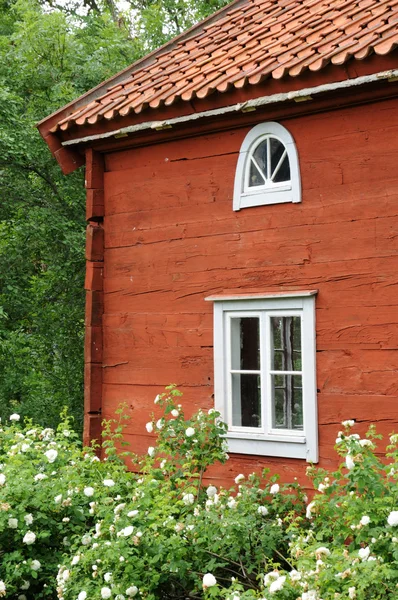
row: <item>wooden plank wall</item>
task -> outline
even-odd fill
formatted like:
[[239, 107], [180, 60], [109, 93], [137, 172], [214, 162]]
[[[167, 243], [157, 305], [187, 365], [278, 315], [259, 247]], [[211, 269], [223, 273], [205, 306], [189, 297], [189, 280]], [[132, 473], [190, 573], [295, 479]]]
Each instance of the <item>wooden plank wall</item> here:
[[102, 327], [103, 305], [103, 277], [104, 243], [103, 218], [104, 212], [104, 158], [99, 154], [90, 149], [86, 153], [86, 218], [88, 223], [86, 233], [86, 277], [85, 281], [86, 297], [85, 324], [85, 369], [84, 378], [85, 382], [84, 395], [84, 444], [88, 445], [91, 440], [100, 440], [101, 432], [102, 388]]
[[[394, 99], [375, 104], [283, 121], [294, 137], [298, 149], [303, 192], [302, 203], [258, 207], [232, 212], [233, 181], [238, 152], [247, 128], [110, 154], [106, 157], [103, 349], [103, 411], [108, 418], [120, 402], [128, 402], [132, 416], [128, 438], [136, 451], [145, 450], [154, 440], [143, 427], [153, 407], [153, 397], [172, 381], [184, 391], [184, 405], [188, 413], [200, 407], [208, 409], [213, 403], [212, 305], [203, 300], [207, 295], [224, 292], [238, 293], [317, 289], [317, 376], [319, 419], [320, 466], [328, 467], [336, 464], [333, 446], [342, 419], [356, 418], [363, 433], [373, 421], [384, 434], [398, 429], [398, 309], [398, 113]], [[214, 469], [209, 477], [226, 479], [268, 465], [288, 480], [297, 475], [301, 480], [306, 468], [304, 461], [233, 456], [224, 469]]]

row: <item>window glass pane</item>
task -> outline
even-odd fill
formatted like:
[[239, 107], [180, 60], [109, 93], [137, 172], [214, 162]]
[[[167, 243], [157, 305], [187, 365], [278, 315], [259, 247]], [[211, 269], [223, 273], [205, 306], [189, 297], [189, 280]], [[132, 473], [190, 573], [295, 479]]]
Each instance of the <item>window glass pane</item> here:
[[253, 156], [257, 164], [261, 170], [265, 178], [267, 177], [267, 139], [258, 145], [253, 153]]
[[259, 330], [259, 317], [245, 317], [241, 318], [231, 318], [231, 351], [232, 363], [231, 368], [234, 370], [260, 370], [260, 353]]
[[290, 172], [290, 166], [287, 154], [277, 172], [273, 178], [274, 183], [286, 182], [284, 181], [290, 181], [291, 177]]
[[271, 317], [271, 370], [284, 371], [301, 371], [302, 367], [301, 354], [301, 318], [298, 316], [290, 317]]
[[302, 391], [302, 375], [271, 375], [272, 401], [272, 427], [278, 429], [282, 428], [287, 429], [303, 430], [303, 414]]
[[232, 425], [237, 426], [252, 427], [256, 428], [261, 427], [261, 397], [260, 376], [255, 374], [240, 374], [234, 373], [232, 376]]
[[270, 143], [271, 165], [271, 176], [278, 165], [281, 158], [285, 150], [285, 146], [281, 142], [275, 138], [270, 138]]
[[265, 180], [264, 178], [257, 168], [253, 161], [252, 160], [250, 164], [249, 183], [249, 187], [251, 187], [260, 186], [265, 184]]

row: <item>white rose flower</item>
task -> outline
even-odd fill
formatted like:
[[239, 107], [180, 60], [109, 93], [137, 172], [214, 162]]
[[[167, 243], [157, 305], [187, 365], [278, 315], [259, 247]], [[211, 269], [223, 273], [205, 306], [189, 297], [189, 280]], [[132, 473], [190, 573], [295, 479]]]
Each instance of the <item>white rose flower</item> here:
[[153, 457], [155, 452], [155, 448], [151, 446], [149, 447], [148, 448], [147, 452], [149, 456], [149, 457]]
[[62, 494], [57, 495], [54, 499], [54, 502], [57, 504], [61, 503], [62, 499]]
[[360, 446], [363, 447], [369, 447], [373, 448], [373, 442], [371, 440], [367, 439], [361, 439], [359, 442]]
[[41, 567], [41, 565], [40, 561], [35, 559], [36, 560], [32, 560], [31, 567], [34, 571], [38, 571]]
[[120, 535], [127, 537], [131, 536], [134, 530], [134, 527], [132, 526], [128, 526], [126, 527], [120, 531]]
[[165, 467], [167, 463], [166, 459], [163, 459], [160, 463], [160, 465], [159, 465], [161, 469], [165, 469], [163, 468]]
[[51, 449], [47, 451], [44, 454], [50, 463], [53, 463], [56, 459], [58, 455], [58, 453], [55, 449]]
[[279, 574], [278, 571], [274, 571], [270, 572], [264, 576], [264, 586], [268, 586], [272, 581], [277, 579], [279, 578]]
[[156, 423], [156, 425], [157, 429], [161, 430], [162, 429], [164, 425], [163, 420], [161, 417]]
[[111, 597], [112, 593], [110, 588], [108, 587], [103, 587], [101, 590], [101, 597], [105, 600], [109, 599]]
[[208, 497], [210, 498], [214, 497], [217, 493], [217, 489], [215, 486], [209, 485], [206, 491]]
[[109, 583], [111, 581], [112, 577], [112, 573], [111, 572], [107, 572], [104, 574], [104, 578], [105, 582]]
[[84, 495], [88, 497], [90, 497], [94, 495], [94, 488], [89, 486], [84, 488]]
[[22, 590], [26, 590], [29, 589], [30, 585], [30, 582], [26, 580], [24, 580], [23, 584], [20, 586]]
[[361, 525], [364, 526], [368, 525], [370, 522], [370, 517], [366, 515], [365, 515], [361, 517], [360, 522]]
[[74, 566], [80, 561], [80, 555], [76, 555], [72, 558], [71, 565]]
[[30, 449], [30, 445], [26, 443], [25, 443], [21, 445], [21, 452], [25, 453], [26, 452]]
[[85, 592], [84, 590], [82, 591], [78, 594], [78, 600], [86, 600], [87, 596], [86, 590]]
[[91, 536], [88, 534], [84, 534], [81, 541], [82, 545], [89, 545], [91, 542]]
[[36, 536], [34, 532], [28, 531], [23, 538], [23, 543], [27, 544], [28, 545], [32, 545], [36, 540]]
[[217, 581], [215, 577], [210, 573], [206, 573], [203, 577], [202, 583], [204, 589], [215, 586], [217, 583]]
[[286, 579], [286, 576], [282, 576], [280, 577], [271, 583], [270, 588], [269, 586], [269, 591], [271, 594], [282, 589]]
[[195, 433], [195, 429], [192, 427], [188, 427], [185, 432], [185, 435], [188, 437], [192, 437]]
[[43, 480], [47, 478], [47, 475], [46, 475], [42, 473], [39, 473], [34, 476], [34, 481], [39, 481]]
[[227, 500], [227, 505], [230, 509], [235, 508], [236, 504], [236, 500], [233, 497], [229, 497], [228, 502]]
[[360, 560], [365, 561], [368, 559], [370, 552], [370, 548], [368, 547], [363, 547], [365, 548], [360, 548], [359, 552], [358, 550], [358, 556], [362, 559]]
[[342, 422], [342, 426], [350, 428], [354, 426], [355, 422], [355, 420], [346, 420]]
[[317, 590], [310, 590], [307, 592], [303, 592], [302, 597], [301, 595], [301, 600], [318, 600], [318, 595], [316, 591]]
[[127, 513], [127, 516], [131, 518], [136, 517], [134, 516], [138, 515], [139, 511], [137, 510], [132, 510]]
[[67, 569], [65, 569], [62, 574], [62, 577], [63, 581], [67, 581], [70, 577], [70, 571]]
[[301, 575], [298, 571], [293, 569], [289, 574], [290, 577], [292, 581], [300, 581], [301, 579]]
[[154, 402], [154, 404], [158, 404], [158, 403], [160, 400], [160, 396], [159, 394], [155, 397]]
[[6, 588], [5, 584], [3, 580], [0, 580], [0, 595], [4, 596], [6, 592]]
[[240, 474], [236, 476], [234, 481], [235, 481], [236, 485], [237, 484], [241, 481], [245, 479], [245, 475], [241, 474]]
[[307, 519], [311, 519], [312, 517], [312, 511], [315, 505], [315, 503], [314, 502], [310, 502], [307, 506], [306, 511], [306, 517]]
[[355, 466], [355, 463], [351, 455], [349, 454], [347, 454], [345, 462], [348, 470], [352, 470]]
[[179, 415], [179, 411], [177, 409], [173, 409], [171, 412], [171, 415], [175, 418], [177, 418]]
[[18, 526], [18, 520], [15, 518], [9, 518], [8, 521], [8, 527], [14, 529], [16, 529]]
[[315, 552], [316, 557], [318, 557], [322, 555], [328, 556], [330, 555], [330, 551], [328, 548], [324, 547], [319, 547]]
[[268, 509], [264, 506], [259, 506], [257, 510], [258, 514], [264, 516], [268, 515]]
[[350, 599], [350, 600], [354, 600], [356, 597], [356, 588], [353, 586], [348, 588], [348, 595]]
[[127, 596], [134, 597], [138, 592], [138, 588], [134, 585], [132, 586], [130, 586], [127, 590], [126, 588], [126, 592], [125, 592]]
[[185, 505], [189, 505], [194, 503], [195, 502], [195, 498], [193, 494], [192, 493], [188, 493], [183, 495], [182, 500]]
[[112, 487], [116, 484], [115, 483], [112, 479], [107, 479], [103, 480], [103, 485], [106, 487]]
[[11, 415], [10, 414], [9, 420], [12, 421], [18, 422], [20, 419], [20, 415], [16, 413], [15, 413]]
[[153, 426], [152, 422], [147, 422], [145, 426], [148, 433], [152, 433], [153, 431]]
[[5, 484], [6, 480], [6, 476], [2, 473], [0, 473], [0, 485], [3, 486]]
[[387, 519], [388, 524], [393, 527], [397, 526], [398, 524], [398, 511], [391, 511]]
[[280, 489], [280, 486], [276, 483], [272, 485], [270, 489], [270, 494], [274, 495], [278, 493]]
[[30, 525], [32, 524], [34, 519], [33, 520], [33, 516], [30, 512], [28, 515], [27, 513], [24, 517], [25, 524], [29, 526]]

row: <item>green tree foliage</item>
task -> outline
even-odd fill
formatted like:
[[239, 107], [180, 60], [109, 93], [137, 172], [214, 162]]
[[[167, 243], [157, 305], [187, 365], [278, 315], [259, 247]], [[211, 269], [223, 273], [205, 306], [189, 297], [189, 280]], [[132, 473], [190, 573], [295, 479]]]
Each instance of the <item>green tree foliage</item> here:
[[40, 423], [55, 424], [61, 406], [67, 403], [80, 428], [82, 417], [83, 338], [84, 298], [84, 191], [82, 170], [65, 178], [35, 128], [35, 123], [115, 73], [221, 5], [224, 0], [191, 0], [133, 1], [124, 4], [124, 12], [111, 0], [92, 0], [46, 3], [35, 0], [0, 0], [0, 417], [16, 410]]

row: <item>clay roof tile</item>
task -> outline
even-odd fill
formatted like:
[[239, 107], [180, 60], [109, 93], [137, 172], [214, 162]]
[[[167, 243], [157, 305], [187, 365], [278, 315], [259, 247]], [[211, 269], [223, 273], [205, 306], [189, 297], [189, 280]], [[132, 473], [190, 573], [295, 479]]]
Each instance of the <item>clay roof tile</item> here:
[[275, 79], [299, 76], [306, 71], [319, 71], [331, 63], [341, 65], [350, 60], [362, 60], [372, 53], [383, 55], [393, 51], [398, 44], [398, 0], [236, 0], [232, 5], [190, 30], [186, 36], [171, 42], [148, 58], [133, 65], [114, 85], [109, 83], [102, 96], [59, 121], [52, 131], [94, 123], [103, 118], [108, 119], [157, 108], [163, 104], [168, 106], [179, 100], [188, 101], [193, 97], [204, 98], [212, 93], [223, 93], [233, 86], [237, 88], [257, 84], [269, 75]]

